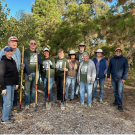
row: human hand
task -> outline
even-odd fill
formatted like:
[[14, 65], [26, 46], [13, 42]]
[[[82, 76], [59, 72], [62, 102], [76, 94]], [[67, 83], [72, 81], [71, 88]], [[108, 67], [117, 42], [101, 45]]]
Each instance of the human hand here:
[[52, 65], [52, 63], [49, 59], [48, 63], [51, 65]]
[[121, 83], [123, 83], [124, 85], [125, 82], [126, 81], [122, 79]]
[[36, 53], [40, 54], [40, 52], [38, 48], [35, 49]]
[[32, 78], [30, 74], [28, 77], [29, 82], [30, 81], [32, 81]]
[[24, 69], [25, 65], [26, 64], [21, 64], [20, 67], [22, 69]]
[[4, 89], [3, 91], [2, 89], [2, 94], [6, 95], [6, 89]]
[[66, 68], [64, 68], [64, 71], [68, 71], [68, 69]]

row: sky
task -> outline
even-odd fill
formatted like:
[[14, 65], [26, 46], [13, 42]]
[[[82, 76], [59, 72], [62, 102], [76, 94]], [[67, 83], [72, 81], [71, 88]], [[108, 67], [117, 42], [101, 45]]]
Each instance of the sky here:
[[8, 20], [11, 16], [15, 17], [17, 11], [18, 12], [20, 10], [24, 10], [24, 12], [28, 12], [31, 13], [31, 9], [32, 5], [30, 5], [36, 1], [34, 0], [5, 0], [2, 5], [3, 7], [6, 3], [7, 5], [7, 6], [10, 10], [10, 15], [9, 13]]
[[[18, 10], [24, 10], [22, 11], [31, 13], [31, 9], [32, 5], [30, 4], [34, 3], [35, 0], [5, 0], [2, 5], [5, 6], [3, 5], [7, 4], [7, 6], [10, 10], [10, 13], [8, 17], [9, 20], [11, 16], [16, 17], [16, 12], [20, 11]], [[116, 2], [118, 0], [113, 0], [113, 2], [111, 3], [108, 2], [109, 6], [110, 6]]]

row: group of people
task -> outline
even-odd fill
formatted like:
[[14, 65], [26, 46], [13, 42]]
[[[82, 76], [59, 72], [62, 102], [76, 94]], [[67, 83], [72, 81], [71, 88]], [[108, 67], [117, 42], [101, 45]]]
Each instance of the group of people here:
[[[79, 97], [79, 84], [80, 86], [80, 100], [81, 106], [84, 106], [85, 96], [86, 91], [87, 93], [87, 99], [88, 107], [92, 107], [92, 101], [97, 103], [97, 88], [98, 82], [100, 87], [99, 98], [99, 102], [103, 103], [104, 88], [105, 78], [107, 72], [107, 80], [110, 81], [110, 74], [111, 76], [111, 83], [112, 83], [115, 100], [111, 106], [118, 105], [118, 110], [122, 112], [123, 110], [122, 106], [123, 100], [123, 87], [126, 79], [128, 75], [128, 62], [126, 58], [122, 56], [122, 52], [121, 48], [116, 48], [115, 52], [115, 56], [111, 58], [108, 66], [107, 60], [103, 57], [104, 53], [102, 49], [98, 49], [95, 53], [96, 57], [91, 60], [89, 57], [89, 53], [85, 51], [86, 47], [84, 43], [80, 43], [78, 52], [71, 50], [68, 55], [69, 57], [67, 60], [64, 56], [64, 50], [59, 48], [58, 53], [58, 57], [55, 59], [50, 56], [50, 51], [47, 47], [43, 49], [44, 58], [42, 58], [39, 49], [38, 49], [36, 40], [32, 39], [29, 43], [29, 49], [24, 51], [24, 62], [25, 63], [21, 64], [21, 54], [17, 46], [18, 38], [13, 36], [8, 39], [8, 46], [0, 50], [0, 83], [2, 91], [2, 123], [12, 123], [13, 121], [12, 117], [14, 117], [11, 112], [12, 107], [17, 106], [17, 91], [19, 83], [19, 77], [18, 73], [20, 69], [24, 69], [24, 73], [25, 83], [24, 87], [25, 105], [25, 109], [29, 109], [29, 105], [35, 107], [35, 102], [36, 80], [36, 70], [37, 58], [40, 69], [39, 67], [38, 74], [38, 78], [41, 77], [43, 82], [45, 93], [45, 99], [48, 100], [48, 73], [50, 73], [50, 91], [49, 102], [53, 101], [53, 94], [52, 89], [54, 81], [55, 81], [57, 88], [57, 102], [63, 102], [64, 99], [65, 103], [68, 99], [68, 90], [71, 83], [70, 101], [72, 102]], [[64, 76], [64, 72], [66, 73], [65, 86], [65, 96], [63, 100], [63, 90]]]

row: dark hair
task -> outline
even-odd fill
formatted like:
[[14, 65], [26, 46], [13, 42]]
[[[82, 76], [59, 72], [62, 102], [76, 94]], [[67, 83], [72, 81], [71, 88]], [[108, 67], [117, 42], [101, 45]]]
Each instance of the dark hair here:
[[77, 55], [75, 54], [69, 54], [68, 57], [68, 59], [71, 59], [71, 55], [75, 55], [75, 59], [77, 59]]

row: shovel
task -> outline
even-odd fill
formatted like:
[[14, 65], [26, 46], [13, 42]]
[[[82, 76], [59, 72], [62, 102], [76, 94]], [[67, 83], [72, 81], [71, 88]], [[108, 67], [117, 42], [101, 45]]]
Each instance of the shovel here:
[[49, 99], [50, 95], [50, 65], [49, 63], [48, 76], [48, 98], [46, 102], [46, 109], [49, 110], [51, 109], [51, 103]]
[[[63, 89], [63, 102], [61, 102], [61, 110], [65, 110], [66, 106], [66, 104], [64, 100], [65, 98], [65, 70], [64, 72], [64, 76]], [[65, 61], [64, 68], [66, 68], [66, 63]]]
[[38, 54], [36, 52], [36, 88], [35, 101], [35, 109], [36, 107], [35, 111], [37, 111], [37, 90], [38, 78]]
[[[22, 110], [21, 106], [22, 100], [22, 89], [23, 77], [23, 69], [21, 69], [21, 80], [20, 93], [20, 112]], [[24, 61], [24, 47], [23, 45], [22, 52], [22, 65]]]

